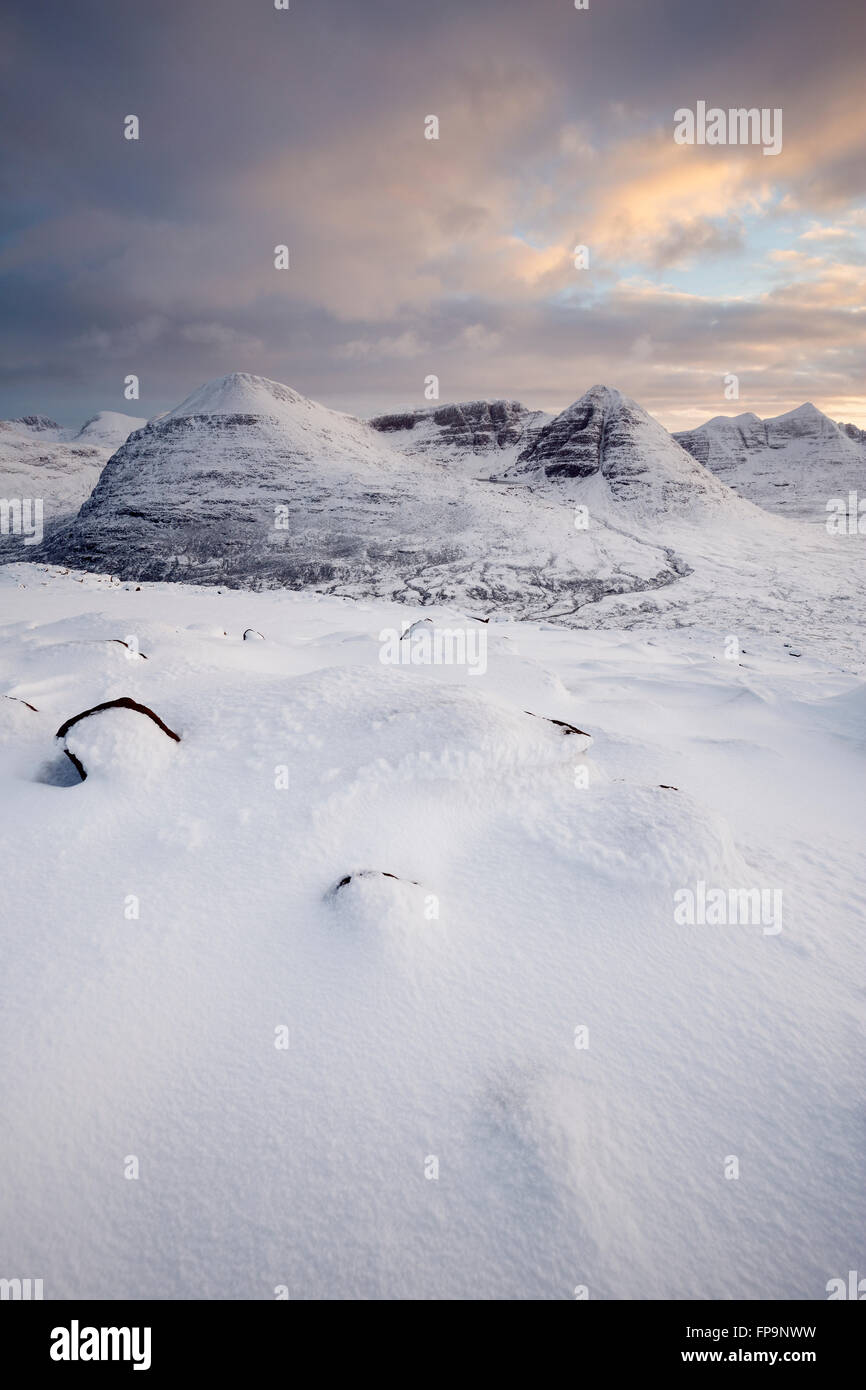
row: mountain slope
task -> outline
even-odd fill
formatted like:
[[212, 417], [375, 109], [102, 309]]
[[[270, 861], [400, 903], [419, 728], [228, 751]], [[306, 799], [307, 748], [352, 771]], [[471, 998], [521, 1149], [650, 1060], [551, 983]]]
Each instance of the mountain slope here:
[[800, 519], [823, 523], [827, 516], [826, 503], [832, 497], [846, 497], [849, 490], [862, 491], [866, 485], [866, 445], [862, 431], [835, 423], [809, 402], [787, 413], [763, 420], [751, 412], [732, 417], [716, 416], [695, 430], [677, 433], [673, 437], [696, 458], [742, 496], [768, 510]]

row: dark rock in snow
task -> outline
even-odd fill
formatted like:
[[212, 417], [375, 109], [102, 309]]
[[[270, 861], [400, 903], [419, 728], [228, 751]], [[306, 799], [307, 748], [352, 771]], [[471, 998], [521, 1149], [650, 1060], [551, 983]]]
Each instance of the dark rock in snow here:
[[15, 697], [10, 695], [6, 695], [5, 698], [23, 704], [29, 709], [34, 712], [39, 712], [37, 708], [25, 700], [24, 700], [19, 697]]
[[396, 875], [386, 871], [370, 870], [360, 870], [350, 874], [345, 875], [335, 886], [331, 891], [335, 893], [356, 879], [382, 877], [394, 880], [400, 882], [408, 882], [416, 886], [420, 886], [415, 880], [402, 880]]
[[563, 730], [565, 735], [576, 734], [589, 738], [592, 736], [567, 722], [544, 716], [540, 716], [530, 711], [523, 711], [532, 717], [544, 719]]
[[[146, 716], [165, 734], [177, 743], [181, 741], [180, 735], [171, 729], [148, 707], [133, 700], [129, 697], [122, 697], [100, 704], [82, 712], [64, 722], [58, 730], [55, 737], [64, 739], [71, 729], [81, 721], [111, 709], [128, 709]], [[75, 754], [67, 748], [63, 751], [79, 772], [82, 781], [86, 779], [87, 772]]]

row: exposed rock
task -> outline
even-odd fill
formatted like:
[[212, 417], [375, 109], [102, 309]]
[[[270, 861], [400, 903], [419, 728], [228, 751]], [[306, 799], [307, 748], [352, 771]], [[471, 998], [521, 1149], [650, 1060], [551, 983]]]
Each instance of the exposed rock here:
[[401, 635], [400, 641], [411, 637], [418, 632], [432, 629], [434, 625], [431, 619], [426, 617], [417, 620], [405, 629]]
[[416, 886], [420, 886], [417, 881], [400, 879], [397, 875], [386, 871], [370, 870], [361, 870], [344, 876], [334, 887], [330, 892], [335, 893], [349, 884], [355, 879], [365, 879], [382, 877], [401, 882], [406, 882]]
[[[56, 732], [57, 739], [65, 739], [71, 730], [82, 721], [98, 715], [104, 711], [119, 709], [130, 710], [146, 716], [169, 738], [179, 743], [181, 740], [179, 735], [171, 729], [148, 707], [133, 700], [129, 697], [122, 697], [100, 704], [82, 712], [64, 722]], [[87, 778], [87, 771], [78, 756], [67, 747], [64, 751], [79, 773], [82, 781]]]
[[20, 425], [35, 432], [55, 431], [59, 432], [61, 428], [57, 422], [43, 415], [36, 414], [19, 417], [11, 422], [14, 425]]
[[[81, 569], [117, 573], [122, 579], [197, 582], [226, 587], [312, 587], [321, 591], [395, 599], [416, 605], [487, 606], [524, 616], [557, 608], [569, 613], [609, 593], [621, 594], [672, 583], [680, 572], [668, 547], [601, 522], [577, 544], [569, 510], [516, 488], [512, 495], [446, 467], [436, 468], [393, 443], [398, 436], [309, 401], [283, 384], [235, 373], [203, 386], [174, 410], [132, 435], [115, 453], [77, 517], [46, 541], [46, 557]], [[478, 409], [447, 407], [430, 414], [430, 429], [488, 438], [498, 462], [507, 464], [519, 446], [495, 443], [511, 437], [523, 407], [478, 403]]]
[[405, 452], [432, 453], [442, 450], [478, 454], [493, 452], [526, 442], [527, 434], [547, 418], [537, 411], [531, 411], [518, 402], [502, 400], [488, 401], [479, 400], [375, 417], [369, 422], [373, 429], [388, 433], [414, 431], [415, 438], [399, 441]]
[[532, 717], [544, 719], [548, 722], [562, 729], [565, 735], [573, 734], [580, 735], [591, 740], [591, 735], [567, 722], [545, 716], [538, 715], [531, 711], [524, 711]]
[[39, 712], [37, 708], [25, 700], [24, 700], [19, 697], [15, 697], [10, 695], [6, 695], [5, 698], [22, 704], [32, 711], [35, 712]]
[[[47, 538], [72, 518], [91, 492], [112, 452], [131, 431], [146, 422], [112, 412], [101, 412], [77, 432], [63, 428], [46, 416], [28, 415], [15, 420], [0, 421], [0, 493], [3, 497], [42, 499], [42, 531]], [[0, 563], [40, 558], [43, 552], [37, 543], [23, 548], [20, 536], [0, 535]]]

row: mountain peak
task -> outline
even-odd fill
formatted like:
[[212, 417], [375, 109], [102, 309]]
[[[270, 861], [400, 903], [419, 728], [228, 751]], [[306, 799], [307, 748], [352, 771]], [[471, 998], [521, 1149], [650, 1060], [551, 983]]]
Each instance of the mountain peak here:
[[609, 408], [616, 408], [625, 402], [634, 403], [616, 388], [610, 387], [603, 384], [595, 384], [587, 390], [580, 399], [572, 404], [578, 405], [589, 400], [596, 401], [602, 406]]
[[688, 454], [648, 412], [617, 389], [597, 383], [545, 427], [521, 453], [514, 466], [500, 475], [496, 481], [544, 485], [548, 482], [592, 481], [603, 489], [596, 494], [596, 505], [627, 503], [644, 514], [682, 510], [701, 500], [716, 504], [732, 500], [723, 486]]
[[[760, 418], [753, 412], [747, 411], [734, 416], [718, 415], [711, 418], [696, 429], [723, 428], [738, 428], [761, 424]], [[673, 436], [678, 438], [680, 434], [693, 434], [695, 430], [679, 432]]]
[[143, 428], [147, 423], [146, 419], [131, 416], [108, 410], [101, 410], [87, 420], [73, 438], [78, 441], [110, 448], [113, 453], [134, 432]]
[[162, 418], [176, 419], [200, 415], [248, 415], [281, 417], [300, 406], [312, 406], [311, 402], [289, 387], [261, 376], [236, 372], [212, 380], [202, 385]]
[[790, 420], [804, 422], [818, 420], [832, 423], [826, 415], [811, 402], [806, 402], [801, 405], [776, 417], [772, 417], [772, 422], [777, 423]]

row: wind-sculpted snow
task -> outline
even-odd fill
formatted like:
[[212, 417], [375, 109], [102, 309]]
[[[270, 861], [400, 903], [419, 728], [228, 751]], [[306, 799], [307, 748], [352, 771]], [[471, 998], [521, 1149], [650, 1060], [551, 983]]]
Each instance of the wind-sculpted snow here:
[[[859, 1016], [864, 882], [863, 679], [827, 661], [818, 616], [777, 596], [773, 629], [743, 636], [740, 659], [725, 659], [725, 633], [750, 613], [749, 575], [738, 612], [723, 595], [706, 627], [605, 633], [490, 620], [483, 677], [453, 665], [384, 666], [381, 634], [427, 618], [438, 628], [468, 621], [460, 612], [309, 594], [126, 583], [29, 564], [0, 568], [0, 691], [0, 797], [0, 930], [4, 999], [0, 1017], [0, 1198], [6, 1271], [39, 1271], [47, 1298], [273, 1299], [278, 1286], [298, 1299], [572, 1299], [579, 1284], [594, 1298], [821, 1299], [864, 1223], [862, 1065], [851, 1027]], [[676, 921], [674, 895], [701, 885], [782, 891], [781, 929]], [[90, 776], [72, 783], [41, 772], [70, 716], [126, 695], [182, 736], [178, 744], [135, 708], [102, 710], [69, 729]], [[149, 661], [131, 661], [117, 635], [136, 635]], [[740, 1156], [741, 1181], [724, 1180], [729, 1154]], [[128, 1155], [138, 1159], [139, 1181], [124, 1180]], [[835, 622], [828, 592], [820, 622]]]
[[847, 498], [848, 491], [866, 493], [866, 434], [855, 426], [836, 424], [809, 402], [783, 415], [763, 420], [750, 411], [733, 417], [716, 416], [697, 429], [678, 433], [674, 437], [692, 455], [745, 498], [773, 512], [822, 524], [827, 521], [827, 501], [832, 498]]

